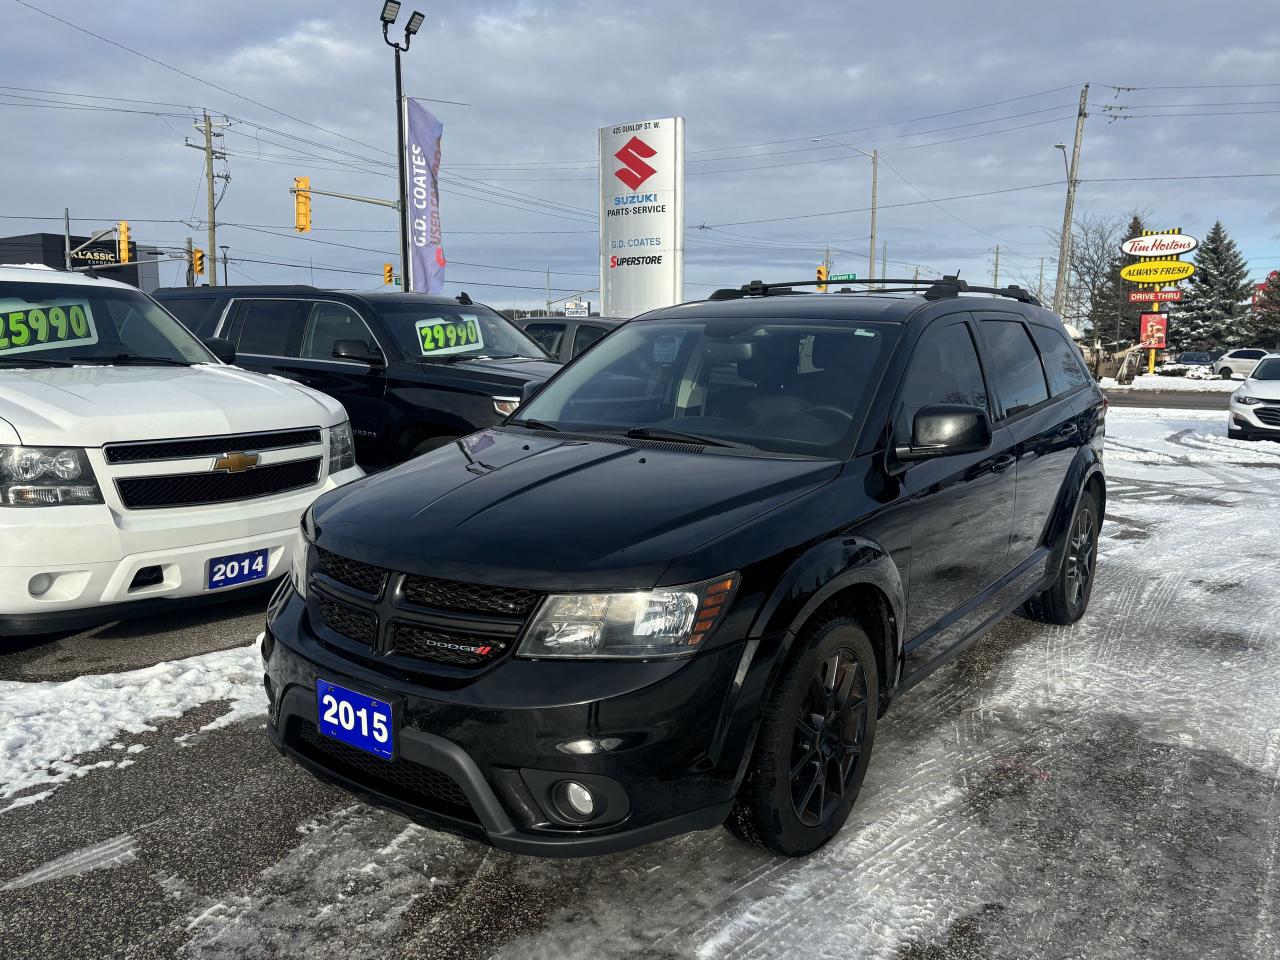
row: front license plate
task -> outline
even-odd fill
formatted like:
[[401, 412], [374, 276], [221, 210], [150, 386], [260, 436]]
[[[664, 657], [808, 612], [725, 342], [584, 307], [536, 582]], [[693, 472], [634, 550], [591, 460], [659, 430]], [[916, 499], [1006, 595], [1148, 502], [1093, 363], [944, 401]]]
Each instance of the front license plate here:
[[392, 710], [390, 704], [317, 678], [316, 683], [318, 727], [322, 734], [387, 760], [393, 759]]
[[268, 568], [269, 550], [265, 548], [260, 550], [210, 559], [208, 566], [208, 577], [207, 588], [211, 590], [263, 579], [267, 576]]

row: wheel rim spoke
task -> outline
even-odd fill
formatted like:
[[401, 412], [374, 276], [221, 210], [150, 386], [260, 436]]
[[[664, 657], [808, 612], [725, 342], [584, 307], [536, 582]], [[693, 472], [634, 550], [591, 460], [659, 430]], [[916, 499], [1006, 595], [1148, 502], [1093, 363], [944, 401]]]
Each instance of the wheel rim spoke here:
[[868, 709], [866, 677], [859, 659], [848, 648], [840, 648], [817, 665], [805, 691], [794, 726], [788, 772], [791, 798], [794, 810], [801, 823], [809, 827], [818, 826], [838, 808], [845, 798], [863, 752], [862, 744]]

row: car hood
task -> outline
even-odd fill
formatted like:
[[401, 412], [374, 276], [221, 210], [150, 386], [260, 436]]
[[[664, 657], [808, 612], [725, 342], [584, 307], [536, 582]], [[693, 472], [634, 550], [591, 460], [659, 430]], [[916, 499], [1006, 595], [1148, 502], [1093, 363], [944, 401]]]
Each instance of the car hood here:
[[1280, 381], [1272, 380], [1260, 380], [1248, 379], [1240, 391], [1243, 395], [1271, 401], [1280, 401]]
[[561, 369], [561, 365], [551, 360], [516, 358], [463, 360], [450, 363], [413, 362], [416, 369], [430, 369], [433, 374], [457, 379], [470, 385], [483, 386], [488, 390], [511, 389], [517, 396], [526, 382], [547, 380]]
[[346, 417], [340, 404], [328, 397], [284, 379], [250, 373], [234, 367], [210, 364], [188, 367], [89, 366], [38, 370], [0, 370], [0, 419], [11, 424], [23, 444], [35, 445], [69, 445], [94, 447], [113, 442], [262, 431], [307, 426], [330, 426]]
[[[320, 547], [378, 566], [445, 579], [515, 585], [548, 590], [641, 588], [658, 584], [666, 567], [687, 552], [827, 483], [841, 472], [839, 462], [728, 456], [654, 446], [633, 447], [605, 441], [579, 441], [489, 429], [324, 496], [313, 509], [314, 527]], [[708, 577], [727, 571], [706, 571]]]

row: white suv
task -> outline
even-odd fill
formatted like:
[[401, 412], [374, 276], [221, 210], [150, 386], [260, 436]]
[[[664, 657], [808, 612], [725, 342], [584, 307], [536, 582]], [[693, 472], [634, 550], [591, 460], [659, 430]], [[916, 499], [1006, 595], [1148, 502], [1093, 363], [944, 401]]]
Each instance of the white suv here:
[[1214, 374], [1224, 379], [1241, 378], [1246, 378], [1263, 357], [1267, 356], [1267, 351], [1259, 348], [1242, 348], [1229, 351], [1217, 360], [1213, 366]]
[[1236, 439], [1267, 439], [1280, 441], [1280, 353], [1267, 355], [1257, 364], [1241, 386], [1231, 395], [1228, 431], [1230, 437]]
[[349, 426], [340, 403], [296, 383], [227, 366], [148, 296], [125, 284], [37, 267], [0, 267], [0, 636], [48, 632], [131, 616], [176, 599], [218, 596], [287, 574], [300, 516], [319, 494], [358, 477]]

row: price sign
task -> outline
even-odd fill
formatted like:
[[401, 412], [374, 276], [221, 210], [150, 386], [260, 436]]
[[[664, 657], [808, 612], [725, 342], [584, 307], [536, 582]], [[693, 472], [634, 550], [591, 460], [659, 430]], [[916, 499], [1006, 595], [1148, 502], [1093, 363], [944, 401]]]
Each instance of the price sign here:
[[62, 347], [94, 344], [98, 342], [91, 309], [87, 303], [61, 300], [35, 304], [22, 300], [0, 301], [0, 356], [5, 356]]
[[438, 356], [466, 352], [473, 352], [484, 346], [483, 334], [476, 317], [464, 316], [456, 320], [441, 318], [428, 319], [417, 321], [415, 327], [422, 356]]

